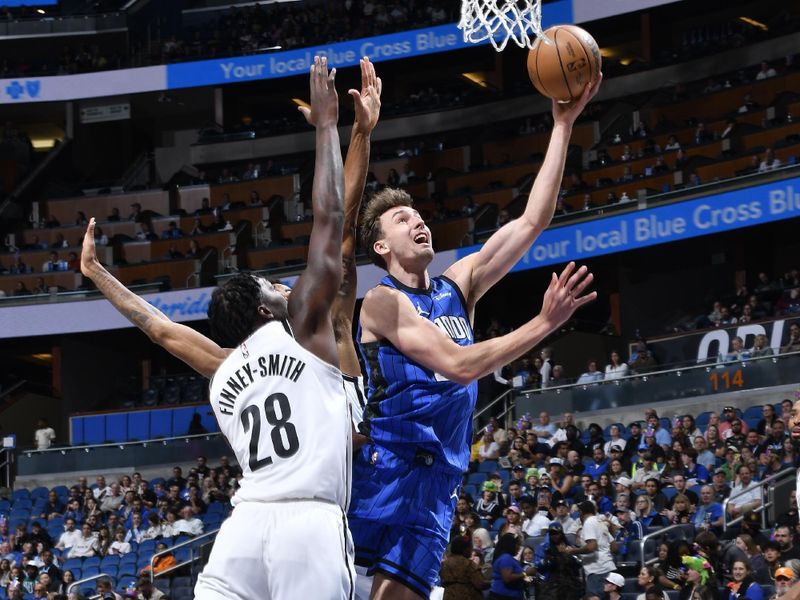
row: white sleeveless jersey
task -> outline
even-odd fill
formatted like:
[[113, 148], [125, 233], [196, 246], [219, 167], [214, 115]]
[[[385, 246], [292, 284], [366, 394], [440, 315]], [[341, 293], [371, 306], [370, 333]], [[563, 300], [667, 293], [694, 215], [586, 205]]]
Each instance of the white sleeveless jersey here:
[[299, 499], [318, 499], [335, 503], [346, 511], [349, 503], [351, 464], [351, 417], [340, 370], [322, 360], [301, 346], [294, 338], [287, 322], [273, 321], [261, 327], [229, 355], [213, 376], [210, 386], [210, 401], [221, 430], [226, 437], [243, 472], [240, 487], [232, 500], [233, 505], [243, 502], [263, 502]]

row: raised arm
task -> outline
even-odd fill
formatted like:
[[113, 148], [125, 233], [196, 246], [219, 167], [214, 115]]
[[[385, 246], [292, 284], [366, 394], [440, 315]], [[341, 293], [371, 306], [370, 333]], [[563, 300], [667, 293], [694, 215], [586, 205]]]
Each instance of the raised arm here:
[[370, 153], [370, 136], [379, 119], [382, 81], [376, 75], [374, 67], [367, 57], [360, 62], [362, 83], [361, 91], [353, 89], [348, 91], [354, 100], [356, 117], [351, 134], [351, 139], [344, 167], [344, 221], [342, 245], [342, 282], [331, 309], [339, 359], [339, 365], [343, 373], [357, 377], [361, 372], [352, 335], [352, 320], [355, 307], [357, 287], [355, 253], [357, 244], [356, 229], [368, 169]]
[[309, 244], [307, 267], [299, 278], [290, 295], [288, 307], [298, 340], [319, 357], [333, 364], [338, 364], [331, 317], [331, 306], [341, 282], [341, 246], [344, 216], [343, 211], [343, 168], [337, 124], [338, 120], [338, 99], [335, 87], [335, 69], [328, 71], [326, 58], [315, 57], [310, 76], [311, 108], [301, 107], [301, 111], [309, 123], [316, 128], [316, 158], [312, 194], [313, 223]]
[[508, 223], [492, 235], [478, 252], [466, 257], [449, 268], [446, 274], [458, 284], [467, 300], [469, 311], [473, 309], [477, 300], [508, 272], [521, 258], [551, 221], [562, 182], [567, 150], [574, 122], [599, 89], [602, 79], [602, 73], [597, 81], [587, 87], [578, 101], [568, 104], [553, 103], [554, 124], [548, 148], [542, 166], [537, 175], [524, 212], [519, 218]]
[[541, 313], [512, 333], [468, 346], [461, 346], [452, 341], [442, 330], [426, 319], [421, 319], [408, 298], [396, 290], [381, 285], [368, 292], [361, 310], [362, 329], [371, 337], [388, 340], [404, 355], [450, 380], [465, 385], [491, 372], [496, 368], [513, 360], [534, 346], [562, 324], [580, 307], [596, 298], [595, 292], [580, 296], [594, 278], [584, 266], [575, 272], [575, 263], [570, 263], [558, 278], [554, 272], [550, 284], [545, 293]]
[[129, 290], [103, 267], [97, 259], [94, 240], [95, 220], [92, 216], [89, 223], [84, 238], [81, 256], [81, 270], [84, 276], [89, 278], [118, 311], [156, 343], [181, 360], [197, 372], [206, 377], [211, 377], [230, 351], [222, 349], [213, 341], [191, 328], [172, 321], [156, 308]]

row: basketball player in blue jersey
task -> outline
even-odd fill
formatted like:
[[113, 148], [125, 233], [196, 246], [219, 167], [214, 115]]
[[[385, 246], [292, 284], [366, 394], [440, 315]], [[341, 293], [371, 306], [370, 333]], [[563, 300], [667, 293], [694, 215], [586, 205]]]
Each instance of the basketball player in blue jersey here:
[[570, 263], [558, 277], [554, 272], [539, 315], [508, 335], [473, 345], [472, 324], [476, 302], [517, 263], [551, 221], [562, 180], [566, 154], [574, 122], [598, 90], [602, 77], [572, 104], [553, 104], [554, 124], [549, 147], [522, 216], [499, 229], [479, 251], [456, 262], [439, 277], [430, 277], [427, 268], [434, 256], [430, 232], [405, 191], [388, 189], [378, 193], [369, 201], [362, 218], [361, 243], [375, 264], [389, 271], [380, 284], [368, 292], [361, 308], [358, 341], [369, 379], [364, 431], [372, 440], [354, 456], [352, 493], [349, 520], [356, 548], [356, 563], [374, 575], [371, 599], [427, 599], [438, 576], [463, 473], [467, 469], [470, 452], [471, 417], [476, 403], [477, 379], [519, 357], [566, 321], [577, 309], [596, 298], [595, 292], [583, 294], [593, 277], [585, 268]]

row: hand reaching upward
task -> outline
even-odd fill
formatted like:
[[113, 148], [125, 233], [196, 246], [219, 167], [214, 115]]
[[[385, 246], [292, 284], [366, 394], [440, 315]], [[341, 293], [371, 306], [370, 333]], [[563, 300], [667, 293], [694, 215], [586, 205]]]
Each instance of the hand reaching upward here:
[[304, 115], [308, 123], [315, 127], [320, 128], [331, 126], [336, 126], [338, 119], [338, 97], [335, 87], [335, 79], [336, 69], [328, 70], [327, 57], [315, 57], [314, 62], [310, 69], [310, 108], [304, 107], [299, 107], [300, 112]]
[[360, 91], [351, 88], [348, 92], [354, 99], [356, 117], [354, 127], [360, 134], [369, 135], [378, 123], [381, 105], [382, 81], [376, 74], [374, 66], [366, 56], [360, 60], [362, 85]]
[[552, 274], [551, 282], [544, 296], [542, 308], [540, 316], [545, 319], [552, 330], [566, 322], [577, 309], [597, 298], [597, 292], [592, 292], [582, 296], [581, 295], [593, 280], [593, 274], [588, 272], [587, 267], [583, 266], [575, 271], [575, 262], [570, 262], [560, 275]]

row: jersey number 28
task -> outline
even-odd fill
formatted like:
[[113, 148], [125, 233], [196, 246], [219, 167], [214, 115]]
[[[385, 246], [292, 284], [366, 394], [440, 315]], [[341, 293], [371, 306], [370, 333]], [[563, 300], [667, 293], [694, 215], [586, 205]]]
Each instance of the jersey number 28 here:
[[[287, 420], [291, 417], [291, 408], [287, 396], [282, 393], [275, 393], [267, 397], [264, 404], [264, 410], [267, 422], [273, 426], [270, 432], [273, 448], [276, 455], [281, 458], [289, 458], [299, 450], [299, 442], [295, 426]], [[250, 405], [243, 410], [241, 417], [244, 432], [248, 433], [252, 429], [249, 446], [249, 466], [252, 472], [273, 463], [272, 457], [258, 458], [258, 453], [262, 422], [259, 407], [255, 405]], [[281, 433], [286, 432], [286, 445]], [[276, 403], [280, 413], [280, 417], [276, 413]]]

